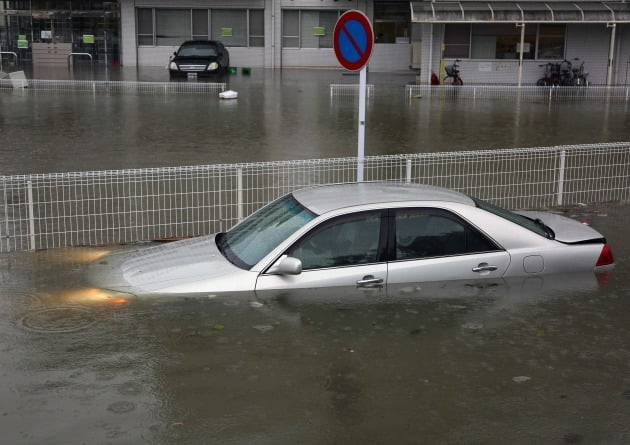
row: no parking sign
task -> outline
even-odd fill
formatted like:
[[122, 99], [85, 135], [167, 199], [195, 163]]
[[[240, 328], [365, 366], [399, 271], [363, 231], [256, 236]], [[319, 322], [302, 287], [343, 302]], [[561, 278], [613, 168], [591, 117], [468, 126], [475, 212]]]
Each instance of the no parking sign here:
[[354, 71], [359, 70], [365, 66], [371, 55], [374, 42], [374, 36], [372, 26], [366, 15], [360, 11], [354, 10], [346, 12], [340, 16], [335, 26], [333, 36], [333, 44], [335, 53], [338, 60], [343, 67], [349, 70]]
[[357, 166], [357, 182], [363, 182], [365, 125], [366, 93], [366, 65], [371, 55], [374, 43], [374, 35], [371, 23], [363, 12], [351, 9], [340, 16], [335, 26], [333, 36], [333, 45], [336, 57], [341, 65], [345, 68], [352, 71], [360, 70], [359, 95], [359, 104]]

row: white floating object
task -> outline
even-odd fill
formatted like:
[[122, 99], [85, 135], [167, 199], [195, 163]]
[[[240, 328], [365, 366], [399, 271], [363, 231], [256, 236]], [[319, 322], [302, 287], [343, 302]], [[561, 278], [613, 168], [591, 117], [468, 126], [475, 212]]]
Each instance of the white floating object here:
[[238, 97], [238, 93], [236, 91], [230, 90], [226, 90], [228, 91], [221, 92], [219, 93], [219, 97], [222, 99], [235, 99]]
[[531, 377], [527, 376], [517, 376], [512, 379], [515, 383], [523, 383], [528, 381], [531, 380]]

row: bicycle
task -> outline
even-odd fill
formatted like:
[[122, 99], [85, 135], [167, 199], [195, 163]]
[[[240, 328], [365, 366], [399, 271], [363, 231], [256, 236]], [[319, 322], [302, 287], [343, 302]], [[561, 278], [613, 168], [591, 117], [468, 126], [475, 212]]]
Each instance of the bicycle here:
[[575, 61], [580, 63], [578, 67], [575, 67], [575, 63], [572, 68], [573, 74], [573, 84], [576, 86], [589, 86], [590, 84], [589, 80], [587, 79], [588, 73], [585, 72], [584, 65], [584, 61], [578, 58], [574, 58]]
[[[459, 68], [458, 62], [462, 61], [459, 59], [457, 59], [450, 65], [445, 66], [446, 75], [444, 79], [444, 84], [448, 84], [462, 86], [463, 82], [459, 74], [460, 73]], [[452, 79], [449, 82], [448, 79]]]
[[574, 86], [574, 79], [573, 74], [572, 64], [569, 60], [565, 59], [559, 64], [559, 86]]
[[544, 73], [543, 77], [537, 80], [537, 86], [555, 86], [559, 85], [560, 81], [559, 70], [560, 72], [560, 64], [551, 62], [543, 65], [539, 65], [540, 67], [544, 67]]

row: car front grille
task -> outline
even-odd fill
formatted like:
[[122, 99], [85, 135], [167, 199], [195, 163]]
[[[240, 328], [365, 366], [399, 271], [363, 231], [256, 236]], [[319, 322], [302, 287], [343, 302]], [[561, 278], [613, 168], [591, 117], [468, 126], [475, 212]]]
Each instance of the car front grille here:
[[205, 70], [206, 66], [207, 65], [191, 64], [184, 64], [179, 66], [180, 71], [196, 72], [203, 71]]

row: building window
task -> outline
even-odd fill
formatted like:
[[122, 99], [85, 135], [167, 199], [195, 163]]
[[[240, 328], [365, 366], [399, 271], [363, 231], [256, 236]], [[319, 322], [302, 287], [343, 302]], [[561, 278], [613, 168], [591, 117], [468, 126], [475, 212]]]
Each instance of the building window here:
[[393, 44], [402, 41], [408, 44], [409, 38], [409, 24], [411, 19], [409, 2], [390, 2], [374, 1], [374, 18], [373, 23], [375, 39], [375, 43], [380, 43]]
[[[521, 29], [512, 24], [476, 24], [472, 26], [471, 43], [471, 59], [519, 59], [520, 39]], [[524, 59], [534, 59], [535, 45], [535, 26], [525, 26], [526, 33], [524, 37], [523, 56]]]
[[282, 35], [282, 46], [285, 48], [300, 48], [299, 39], [299, 10], [283, 10]]
[[[518, 59], [520, 55], [520, 28], [510, 24], [446, 24], [444, 38], [444, 57], [451, 58], [492, 59]], [[523, 59], [560, 59], [564, 58], [565, 25], [531, 25], [526, 25], [524, 38], [523, 53]]]
[[192, 12], [192, 38], [195, 40], [207, 40], [209, 35], [209, 30], [208, 9], [193, 9]]
[[249, 47], [264, 47], [264, 12], [261, 8], [260, 10], [249, 10]]
[[136, 12], [138, 36], [138, 46], [179, 46], [183, 41], [192, 39], [201, 40], [219, 40], [227, 46], [260, 47], [264, 46], [264, 10], [232, 9], [178, 9], [138, 8]]
[[154, 46], [154, 32], [153, 25], [154, 21], [153, 16], [153, 10], [149, 8], [137, 9], [137, 15], [138, 45]]
[[184, 9], [156, 9], [155, 14], [156, 42], [157, 46], [175, 46], [180, 45], [183, 41], [191, 39], [191, 15], [190, 10]]
[[238, 47], [245, 47], [248, 45], [247, 24], [247, 10], [227, 10], [211, 10], [211, 20], [212, 40], [218, 40], [222, 42], [227, 46]]
[[314, 10], [283, 10], [282, 39], [284, 48], [333, 48], [333, 34], [335, 25], [340, 15], [343, 11], [335, 10], [326, 10], [322, 11]]
[[470, 30], [471, 26], [468, 24], [446, 24], [444, 32], [444, 49], [443, 56], [450, 58], [470, 58]]
[[537, 53], [537, 59], [564, 59], [564, 52], [566, 29], [566, 25], [545, 25], [541, 24], [539, 27]]

